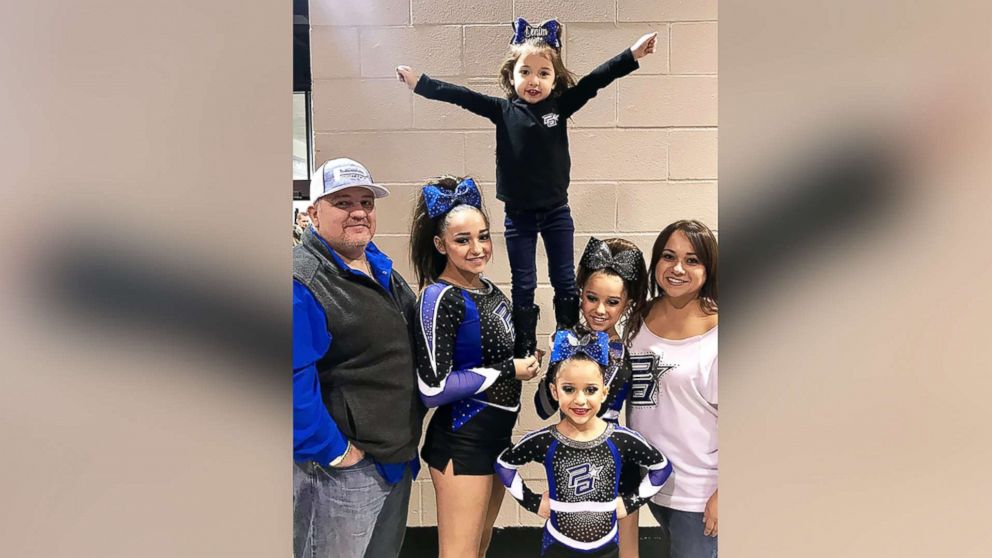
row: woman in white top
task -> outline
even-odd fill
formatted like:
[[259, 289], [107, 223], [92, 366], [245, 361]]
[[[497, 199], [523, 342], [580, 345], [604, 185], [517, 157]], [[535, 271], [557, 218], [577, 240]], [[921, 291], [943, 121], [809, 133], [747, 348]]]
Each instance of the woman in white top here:
[[644, 309], [642, 326], [630, 344], [633, 373], [630, 399], [627, 406], [628, 425], [643, 435], [671, 461], [675, 472], [649, 504], [651, 512], [670, 535], [670, 558], [708, 558], [717, 556], [718, 447], [717, 440], [718, 399], [717, 356], [718, 292], [717, 285], [718, 244], [712, 231], [700, 221], [683, 220], [671, 224], [660, 233], [653, 247], [649, 272], [652, 299]]

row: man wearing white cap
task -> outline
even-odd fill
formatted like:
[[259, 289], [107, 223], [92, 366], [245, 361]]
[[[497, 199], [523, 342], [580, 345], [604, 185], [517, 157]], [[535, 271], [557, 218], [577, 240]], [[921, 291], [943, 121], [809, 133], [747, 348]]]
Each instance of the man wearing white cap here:
[[315, 171], [311, 184], [309, 215], [313, 225], [304, 232], [301, 245], [294, 248], [293, 285], [294, 492], [294, 556], [299, 557], [371, 558], [398, 557], [404, 534], [411, 484], [420, 467], [416, 452], [424, 411], [418, 396], [411, 338], [416, 298], [404, 279], [392, 268], [392, 261], [371, 242], [376, 230], [375, 200], [389, 195], [387, 188], [374, 183], [368, 170], [355, 160], [341, 158], [327, 161]]

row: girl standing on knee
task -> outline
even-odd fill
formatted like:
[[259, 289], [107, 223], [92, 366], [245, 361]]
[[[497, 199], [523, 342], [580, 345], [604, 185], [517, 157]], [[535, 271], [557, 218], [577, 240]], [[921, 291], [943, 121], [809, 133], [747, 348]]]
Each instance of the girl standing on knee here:
[[718, 451], [717, 434], [718, 412], [718, 347], [717, 336], [718, 314], [718, 243], [712, 231], [700, 221], [683, 220], [671, 224], [662, 231], [654, 244], [649, 268], [652, 299], [646, 307], [642, 327], [629, 345], [634, 371], [628, 413], [628, 425], [641, 433], [671, 460], [675, 471], [672, 478], [649, 503], [651, 512], [670, 535], [672, 558], [713, 558], [717, 556], [718, 514]]
[[415, 344], [420, 395], [426, 406], [438, 408], [430, 421], [421, 455], [429, 467], [436, 493], [440, 557], [445, 558], [484, 557], [504, 492], [501, 482], [494, 481], [493, 466], [499, 453], [511, 444], [510, 434], [518, 413], [522, 380], [532, 379], [539, 371], [536, 357], [513, 358], [514, 335], [510, 303], [500, 290], [482, 275], [493, 253], [488, 218], [482, 210], [481, 195], [471, 178], [444, 177], [423, 187], [416, 204], [411, 235], [411, 256], [421, 290]]

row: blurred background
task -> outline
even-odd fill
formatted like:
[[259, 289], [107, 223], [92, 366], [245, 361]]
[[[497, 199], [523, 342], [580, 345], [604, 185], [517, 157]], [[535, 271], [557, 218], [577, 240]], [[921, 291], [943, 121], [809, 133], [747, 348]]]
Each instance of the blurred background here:
[[[3, 556], [288, 556], [291, 541], [288, 238], [288, 164], [292, 142], [292, 15], [287, 5], [276, 4], [153, 2], [131, 5], [97, 1], [17, 4], [0, 21], [0, 72], [3, 180], [0, 342], [3, 348], [0, 437], [5, 456], [0, 551]], [[985, 318], [990, 309], [989, 201], [990, 83], [989, 7], [975, 3], [834, 2], [824, 6], [754, 0], [719, 3], [720, 240], [723, 255], [721, 548], [731, 556], [987, 556], [989, 491], [980, 466], [990, 458]], [[639, 2], [672, 11], [684, 2]]]

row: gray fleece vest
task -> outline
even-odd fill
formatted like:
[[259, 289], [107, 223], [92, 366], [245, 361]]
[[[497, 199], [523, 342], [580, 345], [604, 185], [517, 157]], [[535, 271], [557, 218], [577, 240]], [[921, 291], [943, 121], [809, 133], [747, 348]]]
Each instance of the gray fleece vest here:
[[340, 269], [332, 260], [327, 248], [311, 229], [307, 229], [301, 245], [294, 248], [294, 278], [308, 288], [325, 312], [328, 330], [332, 337], [330, 349], [317, 363], [323, 400], [332, 418], [345, 437], [380, 463], [400, 463], [414, 459], [421, 432], [423, 411], [418, 392], [411, 339], [416, 300], [412, 291], [400, 275], [393, 270], [390, 283], [392, 292], [387, 292], [373, 279]]

